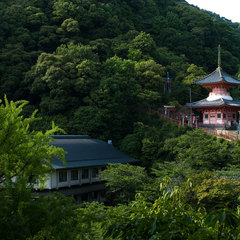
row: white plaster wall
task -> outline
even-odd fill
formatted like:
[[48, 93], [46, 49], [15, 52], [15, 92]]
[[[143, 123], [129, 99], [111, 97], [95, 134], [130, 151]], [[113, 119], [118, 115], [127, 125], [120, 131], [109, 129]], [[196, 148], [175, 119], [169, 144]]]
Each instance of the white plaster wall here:
[[228, 100], [233, 100], [233, 98], [232, 97], [228, 95], [218, 94], [212, 94], [214, 95], [209, 95], [209, 98], [208, 96], [207, 101], [213, 101], [217, 100], [221, 98]]
[[45, 183], [44, 186], [45, 184], [45, 189], [51, 189], [51, 176], [49, 176], [49, 177]]
[[57, 176], [56, 172], [53, 172], [51, 175], [51, 190], [53, 188], [57, 188], [57, 178], [56, 174]]
[[[60, 170], [55, 171], [55, 172], [52, 173], [46, 181], [45, 184], [45, 189], [56, 189], [62, 187], [69, 187], [79, 185], [86, 183], [91, 183], [101, 181], [100, 177], [98, 176], [94, 178], [92, 176], [92, 168], [89, 168], [89, 177], [85, 179], [82, 179], [82, 170], [80, 167], [78, 170], [78, 180], [71, 180], [71, 169], [67, 170], [67, 181], [65, 182], [59, 182], [59, 174], [58, 174]], [[101, 172], [101, 168], [99, 166], [98, 171], [99, 169], [99, 173]], [[61, 171], [65, 171], [63, 170], [61, 170]], [[36, 187], [37, 189], [37, 186]]]

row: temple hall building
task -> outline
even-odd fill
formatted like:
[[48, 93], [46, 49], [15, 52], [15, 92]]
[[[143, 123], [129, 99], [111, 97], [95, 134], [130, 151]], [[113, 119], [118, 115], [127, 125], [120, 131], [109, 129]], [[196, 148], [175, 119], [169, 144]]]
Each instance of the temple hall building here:
[[199, 101], [185, 104], [194, 112], [193, 119], [193, 124], [197, 115], [198, 117], [198, 124], [205, 127], [219, 129], [234, 128], [238, 122], [238, 112], [240, 109], [240, 101], [232, 98], [228, 90], [240, 84], [239, 80], [232, 77], [221, 69], [220, 64], [220, 60], [218, 60], [218, 68], [212, 73], [205, 77], [195, 81], [195, 83], [207, 88], [212, 89], [208, 97]]
[[100, 202], [105, 201], [105, 185], [103, 181], [101, 181], [100, 175], [101, 171], [105, 169], [108, 164], [120, 163], [123, 164], [130, 163], [130, 164], [139, 162], [137, 160], [132, 158], [121, 152], [112, 145], [110, 140], [109, 143], [96, 139], [94, 139], [86, 135], [56, 135], [52, 136], [54, 140], [50, 145], [63, 148], [66, 152], [65, 158], [66, 164], [64, 164], [59, 158], [53, 158], [52, 166], [55, 170], [49, 177], [45, 183], [45, 187], [44, 190], [36, 189], [38, 195], [47, 195], [53, 192], [59, 192], [67, 196], [73, 196], [77, 204], [85, 201], [98, 201]]

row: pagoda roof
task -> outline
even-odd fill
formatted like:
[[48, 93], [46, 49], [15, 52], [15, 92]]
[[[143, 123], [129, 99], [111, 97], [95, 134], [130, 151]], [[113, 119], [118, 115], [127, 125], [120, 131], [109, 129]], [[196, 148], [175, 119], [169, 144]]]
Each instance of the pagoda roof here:
[[229, 100], [221, 98], [213, 101], [208, 101], [207, 98], [205, 99], [191, 103], [187, 103], [186, 106], [189, 107], [195, 108], [206, 107], [210, 107], [227, 106], [236, 107], [240, 107], [240, 101], [238, 100]]
[[237, 85], [239, 85], [240, 84], [240, 80], [234, 78], [225, 72], [219, 67], [216, 70], [207, 76], [198, 80], [195, 80], [196, 85], [197, 84], [204, 85], [218, 83], [223, 82], [232, 84]]

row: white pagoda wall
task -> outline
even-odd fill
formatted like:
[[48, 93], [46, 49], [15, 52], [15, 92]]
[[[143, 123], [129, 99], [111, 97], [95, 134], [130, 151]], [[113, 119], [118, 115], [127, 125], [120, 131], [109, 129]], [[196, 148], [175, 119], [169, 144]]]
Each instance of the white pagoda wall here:
[[210, 92], [208, 97], [207, 100], [209, 101], [213, 101], [221, 98], [229, 100], [233, 100], [233, 98], [231, 97], [229, 92], [227, 92], [227, 89], [223, 87], [216, 87], [212, 89], [212, 92]]

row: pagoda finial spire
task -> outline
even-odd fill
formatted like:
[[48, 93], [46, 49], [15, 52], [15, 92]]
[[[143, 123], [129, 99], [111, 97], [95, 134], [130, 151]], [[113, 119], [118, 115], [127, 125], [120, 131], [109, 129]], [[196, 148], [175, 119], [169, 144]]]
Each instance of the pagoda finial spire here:
[[221, 69], [221, 47], [219, 43], [218, 48], [218, 69]]

